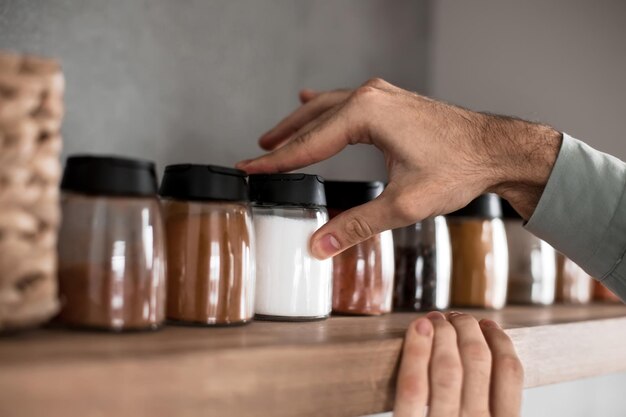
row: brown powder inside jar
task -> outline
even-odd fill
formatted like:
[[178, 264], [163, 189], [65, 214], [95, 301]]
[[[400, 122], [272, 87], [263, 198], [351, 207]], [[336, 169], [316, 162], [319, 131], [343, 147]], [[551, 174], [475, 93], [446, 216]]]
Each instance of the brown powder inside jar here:
[[164, 284], [157, 271], [152, 272], [135, 266], [121, 263], [116, 271], [115, 260], [110, 264], [99, 265], [95, 264], [68, 266], [62, 266], [59, 271], [59, 289], [61, 296], [62, 308], [59, 318], [65, 323], [72, 326], [97, 328], [108, 330], [130, 330], [155, 329], [163, 323], [165, 317], [164, 306], [165, 297]]
[[378, 315], [390, 312], [391, 306], [388, 300], [392, 284], [392, 278], [384, 275], [389, 272], [384, 270], [383, 247], [381, 235], [377, 235], [348, 249], [333, 258], [333, 311], [346, 314]]
[[216, 325], [240, 324], [251, 320], [253, 313], [253, 270], [251, 248], [251, 224], [249, 212], [246, 204], [211, 202], [204, 203], [164, 200], [165, 225], [167, 238], [168, 284], [167, 316], [171, 319], [201, 324]]
[[604, 286], [598, 281], [593, 280], [593, 300], [604, 302], [621, 303], [620, 298], [610, 290]]
[[508, 255], [504, 227], [500, 219], [476, 219], [466, 218], [461, 220], [454, 218], [448, 218], [448, 226], [450, 235], [452, 255], [451, 304], [455, 306], [490, 308], [501, 308], [505, 303], [508, 269]]

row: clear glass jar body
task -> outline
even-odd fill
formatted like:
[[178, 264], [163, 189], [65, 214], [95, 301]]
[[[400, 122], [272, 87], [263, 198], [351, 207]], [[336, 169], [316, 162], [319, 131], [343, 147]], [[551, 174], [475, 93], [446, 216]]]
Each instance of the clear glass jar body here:
[[332, 259], [318, 260], [311, 255], [309, 248], [309, 240], [313, 233], [328, 221], [328, 212], [322, 207], [267, 206], [253, 205], [253, 219], [256, 243], [256, 277], [255, 314], [257, 318], [292, 321], [322, 319], [328, 317], [331, 311], [332, 299]]
[[173, 320], [208, 325], [219, 325], [242, 324], [251, 320], [254, 313], [254, 242], [250, 209], [246, 203], [226, 202], [198, 202], [164, 199], [162, 203], [167, 241], [168, 278], [167, 283], [167, 318]]
[[450, 294], [451, 260], [451, 250], [449, 233], [446, 220], [442, 215], [402, 228], [393, 230], [394, 237], [396, 270], [394, 289], [394, 308], [399, 311], [406, 310], [424, 311], [445, 309], [449, 306]]
[[509, 253], [509, 265], [507, 303], [549, 305], [554, 302], [556, 281], [556, 265], [555, 250], [548, 244], [523, 228], [523, 221], [519, 219], [504, 219]]
[[[393, 237], [391, 231], [385, 231], [347, 249], [333, 258], [333, 312], [345, 314], [366, 315], [378, 315], [390, 312], [392, 305], [394, 270], [394, 256]], [[332, 218], [338, 214], [340, 210], [329, 210]]]
[[593, 278], [571, 260], [562, 254], [557, 252], [557, 272], [555, 300], [560, 303], [571, 304], [585, 304], [591, 302]]
[[508, 264], [508, 253], [506, 235], [503, 221], [498, 218], [488, 219], [468, 217], [447, 217], [452, 253], [451, 305], [461, 307], [474, 307], [500, 309], [505, 305], [507, 292]]
[[62, 197], [63, 219], [59, 239], [59, 289], [62, 307], [59, 317], [62, 322], [72, 326], [118, 331], [152, 329], [158, 328], [165, 319], [165, 259], [163, 227], [159, 203], [156, 198], [91, 196], [65, 192]]

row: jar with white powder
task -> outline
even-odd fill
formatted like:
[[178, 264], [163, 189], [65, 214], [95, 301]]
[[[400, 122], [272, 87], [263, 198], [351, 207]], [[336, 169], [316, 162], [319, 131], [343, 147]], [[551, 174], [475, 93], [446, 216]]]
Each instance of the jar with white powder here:
[[332, 303], [332, 259], [319, 260], [311, 256], [309, 242], [311, 235], [328, 220], [324, 185], [324, 181], [320, 176], [301, 174], [257, 174], [249, 177], [250, 198], [253, 203], [253, 220], [256, 237], [256, 248], [257, 278], [255, 302], [255, 318], [275, 320], [298, 321], [324, 319], [330, 314]]

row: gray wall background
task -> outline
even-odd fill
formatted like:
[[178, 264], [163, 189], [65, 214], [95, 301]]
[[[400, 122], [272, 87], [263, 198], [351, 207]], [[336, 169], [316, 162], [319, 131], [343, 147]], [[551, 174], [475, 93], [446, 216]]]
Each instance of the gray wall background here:
[[[102, 152], [130, 155], [156, 160], [161, 168], [167, 163], [191, 162], [233, 165], [236, 161], [259, 154], [256, 138], [298, 105], [297, 92], [304, 86], [320, 89], [356, 86], [375, 74], [411, 89], [424, 90], [426, 86], [428, 3], [420, 1], [349, 0], [345, 1], [239, 0], [233, 1], [177, 0], [0, 0], [0, 47], [58, 57], [62, 61], [67, 80], [67, 114], [64, 125], [65, 154], [80, 152]], [[307, 170], [331, 177], [353, 179], [385, 178], [381, 155], [370, 149], [358, 146], [354, 151]]]
[[[429, 63], [430, 72], [429, 87], [432, 94], [442, 99], [475, 109], [513, 115], [549, 123], [597, 148], [626, 160], [626, 107], [623, 102], [626, 94], [626, 2], [606, 0], [587, 1], [557, 0], [548, 1], [480, 0], [467, 1], [439, 0], [432, 3]], [[525, 396], [523, 415], [527, 417], [626, 417], [626, 399], [623, 394], [626, 383], [626, 375], [612, 375], [592, 379], [527, 390]]]
[[[161, 169], [165, 163], [194, 162], [227, 165], [259, 153], [255, 139], [297, 105], [297, 91], [304, 86], [322, 89], [356, 85], [375, 75], [408, 89], [425, 92], [465, 106], [549, 122], [600, 149], [626, 159], [626, 147], [623, 142], [626, 57], [624, 52], [626, 3], [618, 1], [544, 1], [480, 0], [469, 2], [442, 0], [434, 2], [402, 0], [238, 0], [234, 1], [178, 0], [0, 0], [0, 48], [54, 56], [62, 59], [67, 79], [67, 114], [64, 126], [65, 154], [80, 152], [114, 153], [156, 160]], [[626, 376], [615, 375], [530, 390], [525, 392], [524, 415], [529, 417], [626, 416], [626, 403], [622, 394]], [[382, 159], [374, 150], [358, 147], [309, 170], [329, 177], [353, 179], [384, 178]]]

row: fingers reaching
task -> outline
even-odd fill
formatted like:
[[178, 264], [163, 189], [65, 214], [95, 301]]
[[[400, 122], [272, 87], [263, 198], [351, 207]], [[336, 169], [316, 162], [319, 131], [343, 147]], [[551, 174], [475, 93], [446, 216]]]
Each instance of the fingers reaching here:
[[338, 116], [340, 109], [335, 110], [331, 109], [304, 127], [291, 139], [283, 146], [271, 152], [254, 159], [238, 163], [236, 167], [245, 171], [249, 174], [263, 173], [288, 172], [329, 158], [338, 153], [348, 145], [354, 126], [347, 122], [347, 118]]
[[286, 141], [295, 133], [308, 123], [314, 120], [328, 110], [344, 101], [351, 93], [347, 90], [337, 90], [325, 93], [318, 93], [312, 90], [303, 90], [300, 94], [300, 99], [303, 104], [297, 109], [281, 121], [273, 128], [259, 138], [259, 145], [266, 150], [271, 150], [275, 149]]
[[428, 318], [421, 318], [414, 321], [407, 330], [403, 349], [402, 359], [397, 382], [394, 412], [394, 417], [423, 417], [429, 394], [428, 385], [428, 376], [433, 334], [433, 326]]

